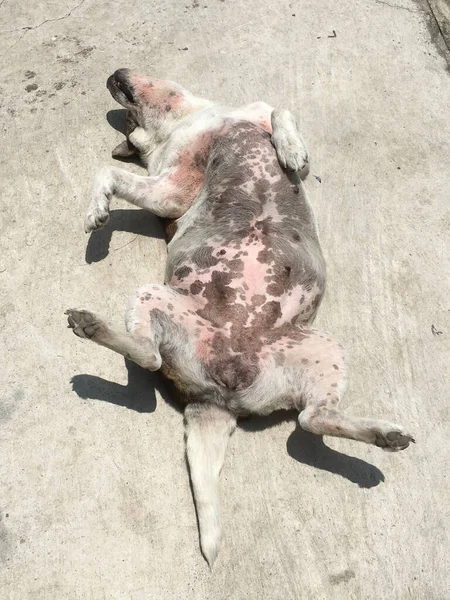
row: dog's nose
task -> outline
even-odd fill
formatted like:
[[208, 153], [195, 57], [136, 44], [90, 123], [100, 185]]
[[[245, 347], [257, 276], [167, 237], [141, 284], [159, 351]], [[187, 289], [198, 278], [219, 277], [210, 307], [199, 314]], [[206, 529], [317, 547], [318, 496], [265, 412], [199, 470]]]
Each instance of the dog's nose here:
[[113, 73], [113, 74], [109, 76], [106, 83], [106, 87], [109, 89], [112, 83], [115, 82], [120, 82], [126, 84], [128, 83], [128, 79], [129, 75], [131, 72], [131, 70], [127, 68], [122, 68], [117, 70]]
[[123, 68], [116, 70], [113, 76], [116, 81], [126, 83], [128, 82], [129, 75], [131, 72], [131, 70], [127, 68]]

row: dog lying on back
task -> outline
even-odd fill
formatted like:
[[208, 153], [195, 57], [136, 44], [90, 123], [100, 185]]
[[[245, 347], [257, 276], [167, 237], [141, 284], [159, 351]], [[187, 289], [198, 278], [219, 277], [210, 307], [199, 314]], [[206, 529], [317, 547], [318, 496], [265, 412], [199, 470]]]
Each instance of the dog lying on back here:
[[301, 428], [317, 434], [344, 437], [371, 443], [388, 450], [403, 450], [414, 439], [399, 426], [384, 421], [347, 416], [337, 409], [348, 382], [342, 347], [329, 335], [311, 327], [325, 290], [325, 265], [318, 238], [315, 219], [299, 176], [308, 170], [308, 153], [291, 114], [259, 102], [234, 110], [197, 97], [175, 83], [142, 76], [122, 68], [109, 77], [107, 85], [114, 99], [129, 111], [128, 138], [114, 150], [115, 156], [138, 152], [150, 176], [138, 176], [117, 167], [105, 167], [96, 175], [85, 223], [87, 233], [100, 228], [108, 221], [110, 200], [115, 195], [171, 221], [165, 285], [149, 284], [137, 290], [126, 311], [126, 331], [112, 328], [99, 317], [85, 310], [67, 310], [68, 321], [75, 334], [110, 348], [149, 370], [160, 370], [184, 394], [185, 410], [186, 448], [199, 523], [201, 549], [210, 567], [218, 555], [221, 536], [218, 481], [228, 441], [240, 416], [252, 414], [265, 415], [280, 409], [298, 409]]

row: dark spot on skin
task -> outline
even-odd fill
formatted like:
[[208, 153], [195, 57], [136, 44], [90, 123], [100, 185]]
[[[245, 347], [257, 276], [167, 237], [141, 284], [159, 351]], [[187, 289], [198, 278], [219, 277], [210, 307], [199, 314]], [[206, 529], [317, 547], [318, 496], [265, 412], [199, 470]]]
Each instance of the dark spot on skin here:
[[37, 89], [38, 87], [39, 86], [35, 83], [34, 83], [26, 86], [25, 89], [28, 93]]
[[304, 364], [308, 364], [309, 362], [309, 360], [305, 358], [303, 358], [302, 360], [301, 358], [301, 363]]
[[192, 269], [191, 268], [187, 266], [182, 266], [184, 267], [181, 267], [174, 272], [174, 275], [179, 279], [183, 279], [189, 275], [192, 271]]
[[[276, 297], [280, 296], [285, 292], [284, 287], [282, 284], [278, 283], [272, 283], [267, 286], [267, 292], [272, 296]], [[269, 281], [272, 279], [270, 278], [265, 278], [265, 280]]]
[[266, 299], [266, 298], [264, 295], [260, 294], [256, 294], [251, 297], [251, 301], [252, 305], [253, 306], [257, 307], [263, 305]]
[[242, 272], [244, 269], [244, 263], [242, 259], [235, 259], [228, 261], [228, 265], [229, 269], [233, 272], [235, 277], [236, 277], [238, 273]]
[[195, 281], [195, 282], [190, 285], [190, 292], [194, 295], [195, 295], [199, 294], [202, 290], [204, 286], [204, 284], [198, 280]]
[[318, 364], [321, 362], [318, 360], [316, 360], [315, 363]]
[[25, 76], [27, 79], [31, 79], [35, 77], [36, 75], [36, 73], [34, 71], [28, 70], [25, 72]]
[[334, 383], [330, 385], [332, 386], [330, 387], [337, 388], [337, 383]]
[[171, 111], [171, 107], [170, 104], [167, 104], [165, 107], [166, 112], [167, 112]]
[[167, 307], [171, 312], [174, 308], [174, 307], [171, 303], [169, 303], [168, 302]]
[[64, 82], [58, 82], [52, 87], [57, 90], [61, 90], [67, 84]]
[[332, 365], [335, 370], [339, 370], [339, 367], [335, 364]]

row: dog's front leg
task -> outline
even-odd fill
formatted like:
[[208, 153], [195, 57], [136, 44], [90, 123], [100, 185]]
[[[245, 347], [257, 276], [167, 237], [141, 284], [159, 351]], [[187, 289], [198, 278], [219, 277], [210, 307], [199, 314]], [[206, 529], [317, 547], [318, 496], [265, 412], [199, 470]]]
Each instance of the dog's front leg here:
[[110, 202], [113, 195], [117, 196], [130, 202], [135, 205], [148, 210], [160, 217], [171, 218], [178, 218], [182, 216], [189, 206], [187, 199], [180, 188], [171, 178], [170, 170], [163, 175], [149, 177], [136, 175], [125, 170], [115, 167], [104, 167], [95, 175], [91, 199], [85, 219], [85, 231], [90, 232], [102, 227], [108, 222]]
[[272, 130], [272, 142], [276, 150], [280, 164], [285, 168], [292, 171], [298, 171], [302, 180], [306, 177], [309, 171], [309, 154], [305, 143], [299, 132], [294, 118], [291, 112], [285, 109], [274, 109], [271, 116]]

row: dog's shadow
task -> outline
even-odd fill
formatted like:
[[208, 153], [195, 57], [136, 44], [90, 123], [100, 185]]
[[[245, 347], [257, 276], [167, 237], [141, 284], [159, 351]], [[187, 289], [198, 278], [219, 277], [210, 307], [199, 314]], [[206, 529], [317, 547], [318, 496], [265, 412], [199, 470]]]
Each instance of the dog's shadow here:
[[166, 385], [161, 375], [157, 372], [151, 372], [142, 368], [130, 361], [124, 360], [128, 373], [128, 385], [123, 385], [108, 381], [97, 376], [85, 374], [74, 375], [71, 380], [72, 388], [81, 399], [100, 400], [142, 413], [151, 413], [155, 411], [157, 402], [155, 393], [157, 390], [167, 402], [171, 404]]
[[[123, 385], [105, 380], [97, 376], [85, 374], [75, 375], [71, 380], [73, 389], [79, 398], [104, 401], [142, 413], [153, 413], [156, 408], [156, 391], [158, 391], [164, 400], [176, 410], [182, 411], [175, 389], [157, 372], [150, 372], [125, 359], [125, 364], [128, 371], [128, 384]], [[361, 459], [349, 456], [334, 450], [324, 444], [322, 437], [303, 431], [298, 425], [287, 440], [287, 451], [290, 456], [301, 463], [342, 476], [362, 488], [372, 488], [385, 480], [383, 473], [376, 467]], [[239, 421], [239, 427], [245, 431], [254, 433], [295, 419], [296, 415], [293, 411], [280, 411], [266, 417], [254, 416]]]
[[113, 231], [124, 231], [153, 238], [166, 239], [165, 232], [161, 220], [156, 216], [145, 210], [139, 209], [118, 209], [111, 211], [109, 220], [103, 228], [94, 232], [90, 235], [86, 249], [85, 259], [88, 264], [101, 261], [109, 254]]
[[[374, 487], [385, 480], [384, 474], [376, 467], [361, 459], [341, 453], [326, 446], [322, 437], [305, 431], [297, 424], [296, 429], [292, 432], [287, 441], [287, 451], [290, 456], [300, 463], [335, 474], [342, 476], [362, 488], [369, 488]], [[292, 421], [296, 419], [297, 413], [281, 411], [267, 417], [253, 416], [240, 423], [241, 427], [246, 431], [253, 432], [260, 431], [287, 421]]]

